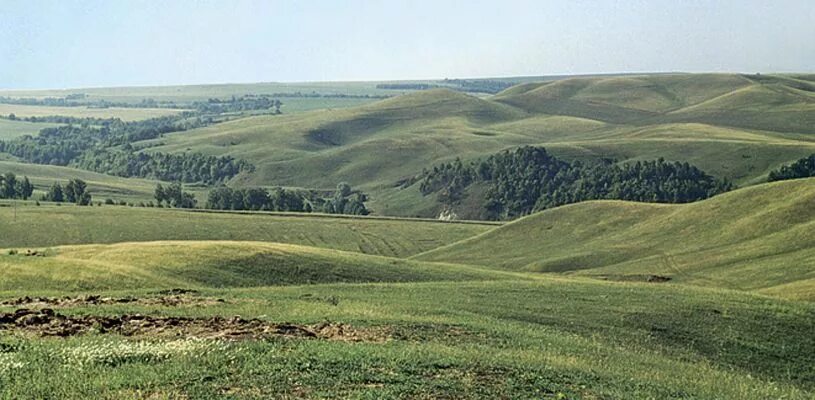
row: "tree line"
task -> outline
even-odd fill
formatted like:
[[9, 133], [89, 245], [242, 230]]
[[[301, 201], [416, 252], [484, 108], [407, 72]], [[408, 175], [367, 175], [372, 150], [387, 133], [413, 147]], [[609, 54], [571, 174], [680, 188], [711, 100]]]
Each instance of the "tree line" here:
[[251, 172], [255, 168], [247, 162], [228, 157], [210, 156], [198, 153], [149, 153], [136, 151], [132, 146], [133, 142], [158, 138], [167, 133], [182, 131], [208, 125], [214, 122], [213, 118], [185, 113], [181, 115], [154, 118], [141, 121], [125, 122], [118, 119], [102, 120], [83, 120], [81, 125], [68, 125], [42, 129], [36, 137], [26, 135], [9, 141], [0, 141], [0, 152], [5, 152], [31, 163], [68, 166], [124, 177], [136, 177], [189, 183], [198, 182], [214, 184], [223, 182], [242, 172]]
[[[46, 193], [41, 196], [40, 200], [56, 202], [68, 202], [80, 205], [90, 205], [92, 201], [92, 196], [88, 190], [86, 182], [80, 179], [71, 179], [64, 187], [56, 182], [50, 187]], [[9, 172], [0, 176], [0, 198], [5, 199], [15, 199], [28, 200], [32, 195], [35, 188], [26, 175], [21, 179], [14, 174]]]
[[187, 183], [201, 183], [209, 185], [222, 183], [242, 172], [250, 172], [254, 170], [253, 166], [247, 162], [235, 159], [229, 156], [219, 156], [205, 155], [201, 153], [151, 153], [110, 149], [94, 149], [82, 153], [69, 164], [74, 167], [115, 176], [145, 178], [166, 181], [177, 181]]
[[27, 176], [24, 176], [23, 179], [18, 179], [14, 173], [9, 172], [3, 175], [0, 175], [0, 198], [5, 199], [20, 199], [25, 200], [31, 197], [34, 189]]
[[71, 179], [64, 187], [57, 182], [56, 181], [40, 199], [44, 201], [74, 203], [81, 206], [85, 206], [92, 205], [92, 196], [87, 189], [87, 183], [80, 179]]
[[287, 189], [278, 187], [271, 190], [267, 190], [263, 188], [249, 188], [235, 189], [227, 187], [221, 187], [213, 189], [209, 193], [205, 208], [221, 210], [287, 211], [294, 212], [320, 212], [336, 214], [366, 215], [370, 213], [363, 203], [368, 199], [363, 193], [353, 191], [347, 183], [340, 183], [332, 197], [325, 198], [318, 195], [313, 191]]
[[211, 113], [216, 114], [236, 112], [260, 110], [269, 110], [274, 109], [275, 114], [281, 114], [280, 107], [284, 104], [279, 100], [266, 95], [246, 95], [239, 97], [232, 96], [231, 99], [224, 100], [216, 98], [211, 98], [204, 102], [193, 102], [192, 107], [202, 113]]
[[438, 84], [432, 83], [389, 83], [377, 84], [376, 89], [397, 90], [425, 90], [443, 88], [465, 92], [495, 94], [504, 90], [514, 85], [516, 83], [496, 80], [475, 80], [453, 79], [445, 79]]
[[770, 172], [768, 176], [768, 181], [770, 182], [784, 180], [803, 178], [811, 177], [815, 176], [815, 154], [800, 159], [789, 165], [784, 165], [777, 169]]
[[661, 158], [653, 161], [639, 161], [632, 163], [616, 163], [611, 160], [600, 160], [591, 163], [569, 162], [557, 158], [547, 152], [544, 148], [527, 146], [493, 155], [484, 159], [465, 164], [460, 159], [447, 163], [443, 163], [423, 172], [418, 187], [425, 196], [436, 192], [439, 201], [449, 205], [455, 204], [468, 194], [468, 189], [477, 183], [487, 188], [483, 201], [483, 217], [487, 219], [510, 219], [544, 209], [587, 200], [608, 199], [668, 203], [683, 203], [696, 201], [733, 189], [732, 183], [714, 178], [688, 163], [668, 162]]

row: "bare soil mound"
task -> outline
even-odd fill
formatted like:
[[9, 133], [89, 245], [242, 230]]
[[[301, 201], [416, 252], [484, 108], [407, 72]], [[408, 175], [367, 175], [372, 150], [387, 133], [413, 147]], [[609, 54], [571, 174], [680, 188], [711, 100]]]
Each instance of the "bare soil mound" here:
[[7, 306], [46, 307], [65, 307], [114, 304], [129, 304], [166, 306], [168, 307], [183, 306], [208, 305], [220, 303], [224, 303], [224, 299], [216, 299], [192, 296], [182, 293], [171, 292], [169, 295], [139, 298], [134, 296], [120, 297], [104, 297], [100, 295], [90, 295], [73, 297], [69, 296], [61, 297], [36, 297], [26, 296], [14, 299], [2, 301], [0, 305]]
[[389, 333], [382, 329], [358, 329], [345, 324], [328, 322], [312, 325], [302, 325], [282, 323], [273, 323], [257, 319], [245, 319], [238, 316], [227, 318], [218, 316], [202, 318], [176, 317], [159, 317], [136, 314], [127, 314], [116, 316], [68, 316], [57, 313], [51, 309], [46, 308], [41, 310], [19, 309], [11, 313], [0, 314], [0, 331], [8, 331], [32, 334], [45, 337], [66, 337], [91, 333], [104, 334], [108, 333], [126, 336], [171, 337], [221, 338], [228, 340], [259, 340], [279, 337], [306, 338], [345, 341], [381, 342], [390, 339]]

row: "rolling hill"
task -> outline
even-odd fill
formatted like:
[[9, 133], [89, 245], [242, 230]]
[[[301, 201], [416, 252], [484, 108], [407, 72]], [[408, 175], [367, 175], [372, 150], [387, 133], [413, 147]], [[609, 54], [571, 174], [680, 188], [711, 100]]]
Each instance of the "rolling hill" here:
[[439, 210], [432, 200], [423, 198], [415, 188], [403, 188], [402, 183], [431, 165], [457, 157], [472, 159], [521, 145], [543, 145], [557, 156], [570, 159], [613, 158], [622, 161], [664, 158], [670, 161], [687, 161], [712, 174], [745, 185], [760, 183], [771, 169], [815, 152], [814, 130], [815, 98], [811, 82], [791, 75], [765, 76], [722, 74], [671, 74], [657, 75], [575, 78], [519, 85], [484, 99], [443, 89], [421, 91], [356, 107], [279, 116], [248, 117], [141, 143], [148, 151], [195, 152], [244, 158], [258, 167], [255, 173], [239, 177], [231, 184], [238, 186], [284, 185], [327, 189], [344, 180], [372, 194], [371, 205], [377, 213], [407, 216], [435, 216]]
[[802, 179], [759, 185], [727, 193], [700, 202], [681, 205], [664, 205], [610, 201], [591, 201], [547, 210], [518, 220], [475, 237], [415, 256], [418, 260], [456, 262], [519, 271], [556, 272], [619, 280], [644, 280], [653, 275], [671, 278], [673, 282], [751, 291], [795, 299], [815, 300], [815, 237], [812, 233], [815, 225], [815, 213], [811, 206], [815, 198], [815, 179]]
[[90, 207], [44, 205], [37, 207], [33, 205], [15, 208], [5, 205], [0, 207], [0, 247], [6, 248], [27, 246], [33, 248], [73, 244], [95, 244], [141, 241], [176, 240], [226, 240], [280, 242], [371, 254], [404, 257], [425, 251], [481, 233], [496, 225], [486, 223], [446, 223], [435, 221], [407, 220], [365, 217], [348, 217], [313, 214], [267, 213], [194, 212], [170, 209], [112, 206]]
[[12, 256], [7, 249], [0, 258], [0, 267], [5, 272], [0, 280], [0, 291], [18, 290], [34, 280], [39, 291], [114, 290], [125, 287], [129, 289], [193, 287], [223, 288], [336, 283], [454, 281], [506, 279], [513, 275], [475, 267], [448, 265], [402, 260], [327, 249], [278, 243], [220, 241], [166, 241], [53, 247], [39, 250], [41, 256], [26, 256], [24, 251]]

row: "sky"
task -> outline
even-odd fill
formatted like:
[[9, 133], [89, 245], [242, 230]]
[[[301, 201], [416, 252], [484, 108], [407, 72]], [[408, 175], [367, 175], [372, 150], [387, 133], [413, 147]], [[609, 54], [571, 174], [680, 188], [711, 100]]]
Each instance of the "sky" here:
[[114, 0], [0, 0], [0, 88], [59, 88], [247, 82], [276, 82], [423, 79], [637, 72], [812, 72], [815, 68], [815, 6], [814, 0], [744, 0], [696, 1], [692, 0], [562, 1], [532, 0], [453, 1], [345, 0], [256, 1], [244, 0], [203, 1], [185, 0], [158, 1]]

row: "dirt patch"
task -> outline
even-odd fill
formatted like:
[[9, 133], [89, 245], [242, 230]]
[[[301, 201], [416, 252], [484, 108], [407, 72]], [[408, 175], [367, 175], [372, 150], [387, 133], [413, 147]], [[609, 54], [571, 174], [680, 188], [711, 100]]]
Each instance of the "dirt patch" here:
[[383, 342], [390, 339], [389, 333], [383, 329], [358, 329], [345, 324], [328, 322], [312, 325], [302, 325], [282, 323], [273, 323], [257, 319], [245, 319], [238, 316], [226, 318], [220, 316], [201, 318], [177, 317], [157, 317], [138, 314], [128, 314], [117, 316], [66, 316], [47, 308], [42, 310], [19, 309], [11, 313], [0, 314], [0, 330], [32, 334], [45, 337], [66, 337], [91, 333], [108, 333], [126, 336], [219, 338], [229, 340], [257, 340], [281, 337], [306, 338], [345, 341]]
[[638, 282], [659, 283], [663, 283], [671, 281], [673, 279], [671, 277], [651, 274], [645, 275], [641, 275], [634, 274], [630, 275], [600, 275], [596, 277], [604, 280], [618, 281], [625, 282]]
[[673, 280], [671, 279], [673, 278], [664, 276], [656, 275], [649, 275], [646, 280], [647, 282], [652, 283], [662, 283], [667, 282]]
[[2, 306], [50, 307], [67, 307], [97, 305], [124, 304], [130, 304], [173, 307], [178, 306], [194, 306], [211, 305], [221, 303], [225, 303], [225, 300], [191, 296], [183, 293], [181, 294], [172, 294], [161, 296], [139, 298], [131, 296], [123, 297], [105, 297], [98, 295], [92, 295], [72, 297], [68, 296], [62, 297], [34, 297], [26, 296], [0, 302]]

